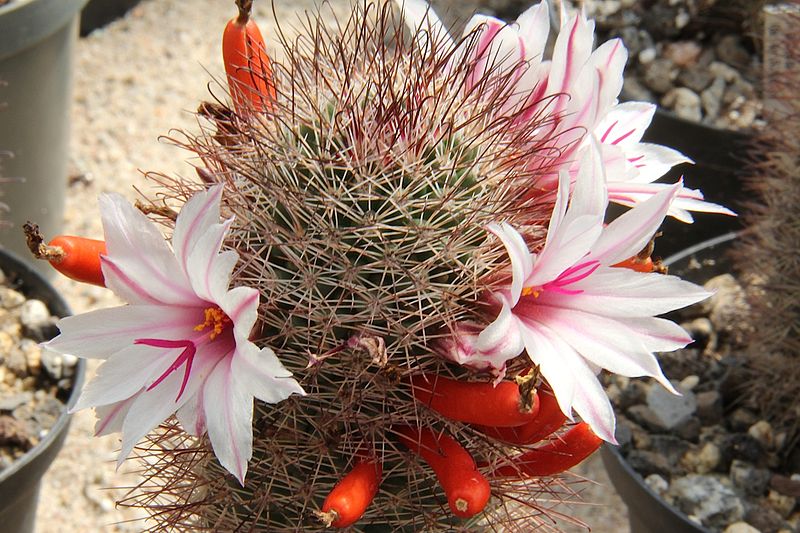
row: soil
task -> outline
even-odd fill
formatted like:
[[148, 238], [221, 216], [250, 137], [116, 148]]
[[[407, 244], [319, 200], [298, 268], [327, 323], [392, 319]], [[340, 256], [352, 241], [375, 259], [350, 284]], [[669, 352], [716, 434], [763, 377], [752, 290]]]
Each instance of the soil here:
[[781, 453], [789, 436], [758, 416], [757, 405], [742, 395], [742, 386], [752, 375], [743, 352], [743, 344], [750, 328], [747, 290], [732, 274], [721, 274], [708, 279], [704, 287], [717, 292], [708, 301], [681, 311], [679, 318], [696, 341], [685, 349], [659, 356], [663, 369], [681, 395], [672, 395], [659, 384], [618, 377], [607, 378], [607, 391], [618, 412], [618, 437], [623, 455], [654, 491], [693, 520], [713, 532], [783, 533], [800, 531], [800, 512], [797, 505], [800, 494], [800, 470], [786, 465]]
[[657, 103], [684, 119], [723, 129], [745, 130], [764, 126], [760, 93], [761, 62], [757, 47], [754, 2], [748, 3], [726, 0], [574, 0], [573, 5], [585, 7], [588, 17], [596, 19], [600, 41], [615, 37], [622, 38], [629, 52], [622, 97], [626, 99]]
[[40, 300], [25, 298], [24, 289], [13, 282], [12, 273], [6, 274], [0, 271], [0, 473], [11, 466], [45, 437], [63, 412], [72, 387], [77, 361], [75, 357], [58, 355], [40, 346], [40, 342], [48, 340], [58, 332], [55, 326], [56, 317], [51, 316], [47, 306]]

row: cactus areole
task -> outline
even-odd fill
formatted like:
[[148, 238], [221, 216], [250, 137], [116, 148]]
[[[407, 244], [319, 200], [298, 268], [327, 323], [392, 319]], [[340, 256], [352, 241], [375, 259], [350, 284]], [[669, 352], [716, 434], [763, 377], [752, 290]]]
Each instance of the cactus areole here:
[[[527, 531], [552, 525], [539, 500], [570, 499], [570, 485], [556, 476], [593, 452], [602, 440], [614, 442], [614, 414], [597, 376], [600, 371], [653, 378], [672, 389], [652, 352], [680, 349], [691, 340], [678, 325], [656, 316], [707, 297], [702, 288], [659, 272], [650, 258], [654, 235], [666, 215], [689, 221], [691, 210], [731, 214], [683, 185], [654, 182], [686, 157], [671, 149], [640, 142], [654, 110], [649, 103], [617, 103], [627, 51], [618, 39], [593, 47], [593, 24], [580, 14], [565, 14], [551, 59], [543, 57], [550, 19], [547, 2], [532, 6], [511, 26], [490, 17], [474, 16], [462, 38], [454, 39], [422, 0], [360, 2], [344, 17], [327, 4], [295, 29], [260, 33], [251, 15], [251, 1], [238, 1], [239, 13], [226, 28], [223, 49], [230, 100], [199, 105], [200, 130], [174, 140], [192, 153], [200, 181], [159, 176], [159, 203], [135, 208], [113, 194], [100, 200], [105, 239], [91, 260], [97, 278], [128, 304], [64, 319], [49, 349], [104, 360], [76, 408], [95, 407], [99, 434], [122, 432], [121, 458], [140, 454], [145, 480], [122, 503], [150, 510], [153, 530], [292, 531], [383, 525], [395, 531], [440, 531], [457, 527]], [[617, 219], [605, 220], [609, 201], [631, 207]], [[172, 230], [169, 244], [146, 212]], [[272, 62], [265, 50], [283, 48]]]

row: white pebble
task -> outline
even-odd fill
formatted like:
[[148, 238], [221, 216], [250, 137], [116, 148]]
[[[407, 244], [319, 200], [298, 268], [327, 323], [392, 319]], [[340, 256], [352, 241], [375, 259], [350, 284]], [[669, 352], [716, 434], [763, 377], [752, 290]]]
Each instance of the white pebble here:
[[641, 64], [648, 64], [655, 60], [657, 53], [656, 49], [652, 47], [648, 47], [638, 53], [638, 59]]

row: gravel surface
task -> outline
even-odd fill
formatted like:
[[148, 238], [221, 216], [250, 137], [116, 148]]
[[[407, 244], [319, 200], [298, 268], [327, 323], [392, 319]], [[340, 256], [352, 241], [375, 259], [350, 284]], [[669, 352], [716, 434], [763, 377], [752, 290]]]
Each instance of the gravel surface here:
[[[76, 61], [72, 148], [72, 177], [66, 209], [64, 233], [102, 237], [96, 198], [100, 192], [117, 191], [132, 200], [137, 196], [133, 186], [147, 193], [148, 185], [140, 173], [145, 170], [191, 175], [193, 171], [186, 163], [187, 153], [157, 140], [175, 128], [194, 129], [197, 123], [191, 113], [208, 94], [208, 81], [223, 74], [219, 57], [219, 37], [226, 21], [236, 12], [230, 0], [144, 0], [124, 18], [80, 40]], [[37, 528], [38, 533], [75, 532], [136, 532], [144, 528], [137, 510], [115, 507], [115, 502], [125, 495], [124, 488], [136, 482], [135, 463], [124, 463], [118, 472], [114, 465], [119, 444], [118, 435], [93, 439], [94, 414], [84, 410], [74, 416], [67, 443], [43, 481]], [[578, 517], [599, 533], [628, 533], [627, 512], [609, 484], [598, 455], [579, 468], [577, 473], [596, 482], [583, 484], [582, 497], [588, 503], [558, 508], [558, 512]], [[59, 278], [54, 281], [76, 313], [120, 303], [109, 291]], [[313, 0], [275, 0], [275, 10], [283, 20], [295, 20], [295, 12], [314, 6]], [[255, 14], [267, 36], [276, 34], [269, 2], [256, 2]], [[333, 9], [342, 13], [348, 4], [339, 0], [332, 0]], [[586, 529], [565, 525], [566, 531], [582, 531]], [[98, 365], [90, 364], [90, 374]]]

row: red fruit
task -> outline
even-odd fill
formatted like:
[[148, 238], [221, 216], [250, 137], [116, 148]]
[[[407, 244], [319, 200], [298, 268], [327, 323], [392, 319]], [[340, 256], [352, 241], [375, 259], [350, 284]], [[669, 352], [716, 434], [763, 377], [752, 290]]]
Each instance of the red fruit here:
[[547, 437], [560, 428], [566, 422], [566, 417], [561, 410], [555, 397], [549, 389], [541, 388], [537, 393], [539, 409], [536, 418], [525, 425], [514, 427], [493, 427], [479, 425], [475, 427], [486, 435], [507, 443], [515, 445], [526, 445], [533, 444]]
[[588, 424], [581, 422], [573, 427], [557, 439], [545, 445], [522, 454], [513, 459], [512, 464], [499, 467], [491, 474], [496, 477], [524, 477], [533, 476], [538, 477], [555, 475], [575, 466], [588, 457], [597, 450], [603, 441], [593, 433]]
[[431, 429], [403, 426], [394, 428], [403, 444], [413, 452], [417, 454], [431, 467], [444, 491], [450, 508], [454, 515], [463, 518], [469, 518], [481, 512], [485, 507], [491, 495], [489, 483], [477, 469], [474, 459], [462, 446], [448, 435], [435, 433]]
[[103, 273], [102, 273], [100, 256], [106, 253], [106, 246], [104, 241], [75, 236], [57, 236], [49, 242], [48, 247], [52, 248], [59, 247], [63, 252], [63, 256], [57, 259], [49, 259], [50, 264], [57, 270], [66, 276], [77, 281], [89, 283], [100, 286], [105, 286]]
[[641, 258], [638, 256], [634, 256], [612, 266], [614, 267], [627, 268], [638, 272], [649, 273], [654, 271], [654, 264], [651, 257]]
[[498, 384], [469, 382], [460, 381], [433, 374], [416, 375], [411, 378], [412, 389], [415, 399], [450, 419], [466, 423], [497, 427], [508, 427], [519, 426], [529, 423], [535, 419], [539, 410], [539, 401], [534, 395], [530, 409], [525, 409], [518, 385], [512, 382], [505, 381]]
[[330, 521], [330, 526], [341, 528], [347, 527], [355, 523], [361, 518], [377, 492], [379, 487], [382, 475], [382, 465], [373, 458], [365, 458], [358, 461], [353, 469], [338, 482], [325, 500], [322, 509], [323, 513], [321, 517], [326, 521]]
[[223, 59], [229, 86], [229, 90], [237, 112], [244, 113], [250, 110], [262, 112], [268, 109], [275, 98], [275, 89], [273, 81], [271, 63], [266, 51], [264, 40], [256, 23], [249, 16], [249, 5], [247, 11], [240, 8], [239, 16], [229, 21], [224, 30], [222, 43]]

